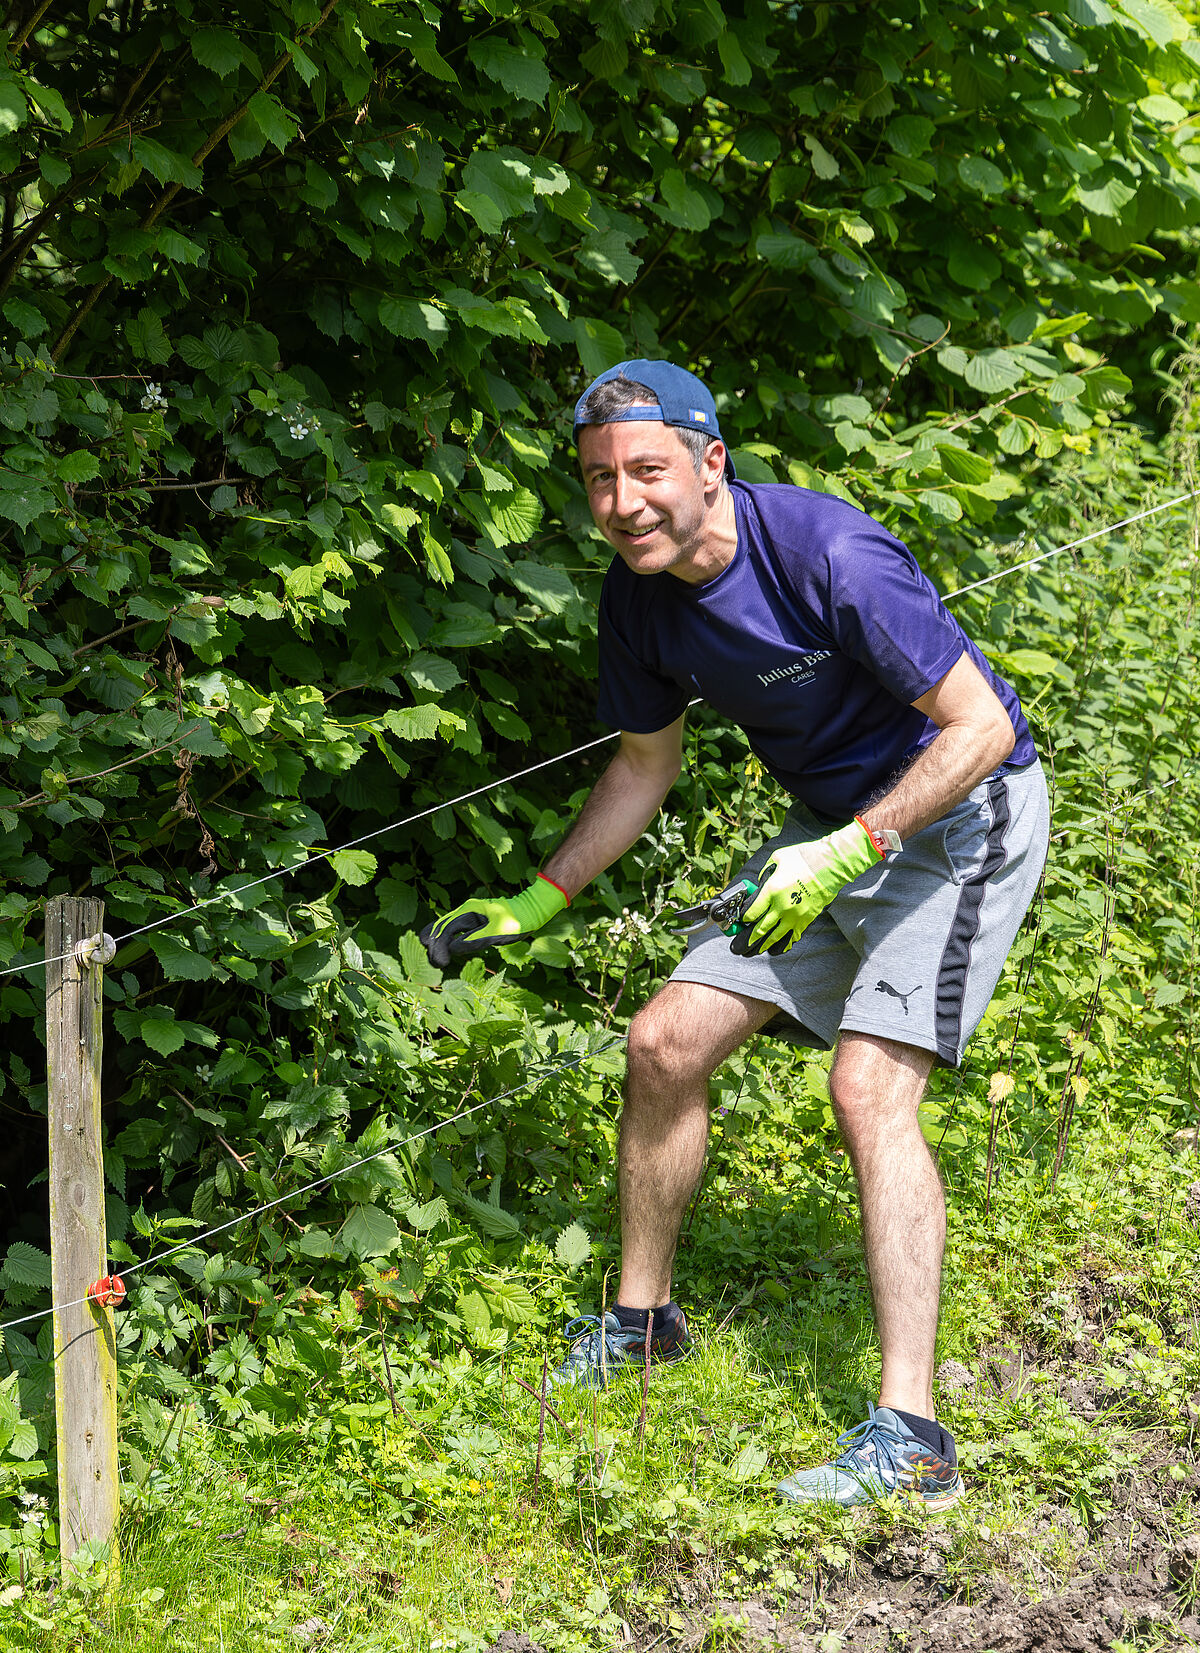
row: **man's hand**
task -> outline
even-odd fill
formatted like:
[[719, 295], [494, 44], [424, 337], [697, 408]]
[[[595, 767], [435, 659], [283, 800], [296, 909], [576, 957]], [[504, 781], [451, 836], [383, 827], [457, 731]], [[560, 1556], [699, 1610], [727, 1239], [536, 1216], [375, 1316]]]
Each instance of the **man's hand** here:
[[490, 947], [507, 945], [527, 938], [568, 905], [567, 895], [556, 885], [540, 874], [528, 888], [511, 897], [502, 899], [474, 898], [432, 921], [420, 933], [420, 940], [425, 947], [431, 964], [440, 969], [448, 968], [453, 958], [471, 957]]
[[733, 953], [755, 957], [765, 951], [776, 957], [790, 949], [810, 923], [848, 883], [879, 862], [884, 852], [868, 828], [859, 819], [819, 840], [778, 849], [762, 872], [758, 895], [740, 917], [744, 927], [731, 943]]

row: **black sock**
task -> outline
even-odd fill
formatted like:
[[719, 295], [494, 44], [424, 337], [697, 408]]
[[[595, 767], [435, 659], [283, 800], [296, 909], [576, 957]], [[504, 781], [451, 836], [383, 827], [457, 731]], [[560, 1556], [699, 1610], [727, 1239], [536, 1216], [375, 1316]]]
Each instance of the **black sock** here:
[[957, 1458], [955, 1444], [952, 1436], [933, 1420], [895, 1408], [890, 1408], [894, 1413], [922, 1443], [938, 1453], [951, 1464], [957, 1465]]
[[[612, 1306], [611, 1311], [623, 1328], [644, 1330], [647, 1325], [651, 1310], [630, 1308], [618, 1303]], [[673, 1300], [653, 1311], [653, 1332], [660, 1332], [677, 1319], [682, 1319], [682, 1313]]]

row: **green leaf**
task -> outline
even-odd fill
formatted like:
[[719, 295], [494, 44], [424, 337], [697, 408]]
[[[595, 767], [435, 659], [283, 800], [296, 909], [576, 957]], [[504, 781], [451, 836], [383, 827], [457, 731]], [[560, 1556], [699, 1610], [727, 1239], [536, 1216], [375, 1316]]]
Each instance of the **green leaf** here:
[[983, 157], [975, 156], [967, 156], [960, 159], [958, 166], [959, 176], [967, 187], [987, 196], [999, 194], [1005, 188], [1005, 179], [1003, 173], [990, 161]]
[[52, 1269], [51, 1258], [44, 1252], [30, 1243], [18, 1240], [11, 1243], [5, 1257], [2, 1272], [3, 1280], [31, 1289], [50, 1289], [52, 1282]]
[[35, 487], [31, 478], [24, 481], [8, 477], [0, 477], [0, 517], [15, 523], [24, 529], [42, 513], [56, 509], [57, 502], [53, 494]]
[[510, 1279], [492, 1279], [485, 1282], [483, 1288], [490, 1310], [511, 1324], [518, 1325], [533, 1321], [537, 1316], [536, 1304], [527, 1287], [518, 1281]]
[[937, 490], [925, 490], [918, 493], [916, 497], [918, 503], [928, 515], [946, 521], [956, 521], [962, 518], [962, 509], [957, 500], [948, 492]]
[[627, 284], [635, 278], [642, 264], [642, 259], [629, 250], [629, 232], [612, 229], [586, 235], [576, 259], [583, 268], [590, 269], [610, 284]]
[[753, 70], [739, 41], [734, 28], [727, 26], [717, 41], [718, 53], [721, 60], [725, 81], [730, 85], [735, 87], [748, 85], [753, 75]]
[[580, 1223], [574, 1221], [560, 1233], [555, 1243], [555, 1258], [561, 1266], [573, 1273], [586, 1262], [591, 1253], [591, 1241], [586, 1231]]
[[767, 1448], [751, 1442], [744, 1445], [728, 1468], [728, 1474], [734, 1481], [745, 1482], [756, 1480], [765, 1470], [769, 1456]]
[[1031, 336], [1035, 340], [1041, 340], [1072, 336], [1080, 331], [1091, 322], [1091, 317], [1086, 311], [1063, 317], [1047, 317], [1036, 325]]
[[435, 354], [441, 349], [450, 331], [449, 321], [443, 311], [432, 304], [412, 298], [397, 298], [389, 296], [379, 301], [379, 320], [389, 332], [401, 337], [420, 340]]
[[930, 147], [936, 128], [934, 121], [924, 116], [903, 114], [890, 121], [883, 138], [892, 150], [905, 157], [915, 157], [924, 154]]
[[502, 222], [507, 218], [530, 211], [534, 203], [534, 176], [530, 158], [515, 150], [504, 149], [496, 151], [477, 150], [472, 153], [463, 169], [463, 189], [471, 195], [487, 199]]
[[337, 876], [345, 883], [351, 886], [362, 886], [370, 883], [377, 871], [377, 858], [368, 851], [357, 849], [344, 849], [333, 852], [328, 858], [330, 865]]
[[484, 74], [504, 87], [513, 97], [541, 105], [549, 92], [551, 78], [540, 50], [531, 40], [525, 47], [493, 37], [475, 38], [467, 50], [469, 58]]
[[529, 489], [517, 488], [509, 493], [487, 501], [488, 520], [484, 525], [488, 530], [493, 544], [500, 547], [513, 543], [525, 543], [531, 538], [541, 521], [542, 505], [537, 496]]
[[813, 243], [791, 233], [763, 232], [758, 236], [754, 246], [756, 254], [775, 267], [787, 269], [800, 269], [810, 263], [817, 255], [817, 248]]
[[581, 54], [580, 64], [586, 73], [602, 80], [612, 80], [623, 73], [628, 65], [628, 50], [623, 41], [602, 38]]
[[165, 227], [156, 231], [156, 249], [166, 258], [174, 262], [195, 265], [199, 263], [202, 255], [202, 249], [197, 243], [173, 228]]
[[462, 1320], [464, 1328], [470, 1340], [477, 1343], [491, 1331], [492, 1321], [486, 1298], [478, 1289], [471, 1288], [460, 1292], [455, 1303], [456, 1310]]
[[173, 1012], [164, 1008], [155, 1009], [145, 1012], [119, 1007], [113, 1014], [113, 1023], [119, 1033], [126, 1039], [138, 1037], [159, 1055], [167, 1056], [175, 1054], [187, 1042], [198, 1043], [214, 1049], [219, 1041], [211, 1029], [190, 1021], [176, 1019]]
[[455, 205], [472, 218], [482, 233], [486, 235], [496, 235], [501, 232], [507, 216], [501, 203], [480, 191], [460, 190], [455, 197]]
[[738, 477], [747, 483], [776, 483], [778, 479], [768, 461], [750, 447], [733, 450], [733, 457]]
[[1136, 185], [1126, 176], [1110, 165], [1091, 175], [1086, 181], [1081, 180], [1075, 187], [1076, 197], [1089, 213], [1108, 218], [1119, 218], [1123, 207], [1133, 200], [1137, 193]]
[[965, 376], [967, 383], [973, 388], [986, 394], [993, 394], [1011, 389], [1020, 384], [1024, 376], [1021, 366], [1007, 350], [996, 348], [979, 352], [971, 358], [966, 367]]
[[402, 669], [403, 676], [415, 688], [443, 694], [462, 682], [462, 677], [453, 662], [439, 656], [422, 652], [412, 657]]
[[411, 1206], [405, 1214], [405, 1219], [413, 1228], [422, 1233], [430, 1231], [441, 1222], [449, 1222], [449, 1208], [444, 1197], [440, 1194], [428, 1202]]
[[349, 1251], [360, 1260], [370, 1257], [385, 1255], [395, 1247], [400, 1237], [398, 1225], [389, 1213], [372, 1204], [356, 1204], [342, 1226], [341, 1235]]
[[704, 195], [697, 189], [690, 185], [682, 171], [673, 167], [666, 171], [659, 181], [659, 188], [666, 210], [663, 215], [678, 228], [698, 232], [706, 230], [711, 222], [712, 214]]
[[840, 172], [840, 164], [813, 134], [805, 134], [803, 141], [809, 152], [814, 172], [819, 179], [830, 180], [838, 176]]
[[277, 98], [268, 93], [259, 91], [249, 98], [249, 111], [265, 138], [281, 152], [285, 149], [299, 130], [298, 123], [283, 107]]
[[1049, 401], [1053, 403], [1064, 403], [1076, 400], [1082, 395], [1085, 388], [1085, 382], [1081, 375], [1070, 373], [1058, 375], [1040, 388]]
[[576, 317], [573, 323], [573, 329], [582, 367], [590, 380], [624, 358], [628, 354], [621, 334], [609, 324], [593, 319]]
[[1121, 406], [1133, 390], [1132, 380], [1117, 367], [1105, 365], [1085, 371], [1083, 375], [1084, 388], [1083, 401], [1091, 409], [1113, 409]]
[[1019, 455], [1027, 452], [1033, 444], [1033, 435], [1027, 421], [1007, 415], [998, 430], [998, 444], [1002, 451], [1011, 455]]
[[992, 466], [986, 457], [948, 445], [939, 445], [937, 450], [943, 474], [949, 479], [966, 484], [985, 483], [992, 474]]
[[28, 117], [28, 107], [26, 99], [19, 85], [11, 78], [0, 79], [0, 136], [14, 131], [22, 125]]
[[417, 706], [397, 709], [388, 712], [382, 720], [385, 728], [404, 740], [431, 739], [438, 735], [448, 738], [450, 733], [462, 727], [464, 721], [456, 714], [431, 703]]
[[1052, 22], [1043, 21], [1040, 27], [1033, 29], [1028, 36], [1028, 43], [1033, 52], [1044, 60], [1069, 73], [1075, 73], [1083, 69], [1087, 61], [1085, 53]]
[[1044, 651], [1028, 648], [1020, 648], [1004, 653], [998, 653], [994, 657], [1000, 669], [1006, 676], [1025, 677], [1038, 677], [1054, 675], [1060, 668], [1059, 660]]
[[184, 1030], [175, 1020], [173, 1016], [165, 1018], [156, 1018], [144, 1017], [138, 1029], [139, 1035], [146, 1044], [160, 1055], [167, 1056], [174, 1054], [187, 1042]]
[[1191, 30], [1188, 21], [1169, 0], [1116, 0], [1117, 7], [1135, 24], [1139, 31], [1161, 48], [1172, 42], [1186, 40]]
[[187, 31], [189, 48], [197, 62], [216, 73], [222, 79], [237, 70], [245, 60], [244, 50], [236, 35], [232, 31], [216, 27], [202, 27]]
[[42, 312], [33, 305], [20, 298], [11, 297], [3, 304], [3, 313], [21, 338], [30, 339], [39, 337], [46, 332], [49, 324]]
[[96, 478], [100, 473], [99, 461], [94, 454], [83, 449], [77, 449], [58, 460], [55, 469], [60, 480], [72, 484], [77, 484]]
[[23, 1419], [17, 1422], [7, 1449], [12, 1456], [20, 1461], [28, 1461], [34, 1458], [38, 1449], [38, 1442], [36, 1426], [32, 1421]]
[[1002, 267], [999, 259], [988, 249], [981, 245], [963, 240], [956, 240], [950, 250], [947, 266], [951, 278], [960, 285], [975, 290], [986, 290], [1000, 277]]
[[151, 935], [148, 939], [150, 948], [158, 959], [167, 980], [204, 981], [217, 974], [217, 968], [213, 961], [188, 947], [176, 934], [164, 929]]
[[527, 743], [533, 738], [530, 728], [520, 716], [510, 709], [492, 702], [483, 702], [481, 708], [486, 719], [499, 734], [506, 739]]
[[507, 577], [516, 588], [537, 605], [552, 614], [560, 614], [566, 611], [576, 594], [575, 583], [565, 570], [528, 560], [518, 560], [508, 572]]
[[441, 505], [445, 496], [445, 486], [441, 478], [432, 471], [422, 470], [407, 470], [396, 473], [396, 486], [408, 489], [436, 505]]
[[768, 165], [777, 160], [781, 152], [781, 141], [777, 132], [771, 127], [760, 124], [751, 124], [738, 135], [735, 146], [738, 153], [747, 161], [755, 165]]
[[521, 1230], [520, 1221], [516, 1216], [501, 1207], [480, 1200], [466, 1194], [460, 1194], [457, 1199], [464, 1209], [489, 1238], [504, 1240], [515, 1237]]
[[416, 986], [430, 987], [440, 984], [441, 974], [429, 961], [427, 954], [417, 935], [410, 931], [405, 931], [400, 938], [398, 946], [400, 961], [406, 980]]
[[149, 306], [144, 306], [138, 313], [127, 321], [125, 331], [126, 338], [132, 353], [136, 359], [149, 361], [156, 365], [162, 365], [169, 361], [171, 353], [161, 318]]
[[190, 189], [200, 188], [203, 181], [203, 173], [187, 156], [171, 150], [162, 144], [144, 135], [138, 135], [133, 140], [132, 151], [137, 162], [154, 176], [161, 184], [176, 183]]

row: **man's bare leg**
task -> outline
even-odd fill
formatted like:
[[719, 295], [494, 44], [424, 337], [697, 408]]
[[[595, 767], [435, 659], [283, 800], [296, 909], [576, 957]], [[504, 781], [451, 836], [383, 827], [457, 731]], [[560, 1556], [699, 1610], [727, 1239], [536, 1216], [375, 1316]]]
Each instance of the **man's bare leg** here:
[[830, 1094], [859, 1187], [863, 1239], [882, 1354], [881, 1405], [933, 1419], [932, 1385], [946, 1219], [942, 1184], [918, 1124], [917, 1111], [934, 1060], [930, 1053], [893, 1041], [856, 1032], [841, 1036], [830, 1078]]
[[622, 1236], [622, 1270], [616, 1301], [628, 1308], [653, 1310], [670, 1302], [672, 1266], [681, 1222], [702, 1173], [709, 1123], [708, 1079], [719, 1064], [777, 1013], [774, 1005], [700, 983], [669, 983], [636, 1015], [629, 1030], [626, 1093], [620, 1131], [619, 1178]]

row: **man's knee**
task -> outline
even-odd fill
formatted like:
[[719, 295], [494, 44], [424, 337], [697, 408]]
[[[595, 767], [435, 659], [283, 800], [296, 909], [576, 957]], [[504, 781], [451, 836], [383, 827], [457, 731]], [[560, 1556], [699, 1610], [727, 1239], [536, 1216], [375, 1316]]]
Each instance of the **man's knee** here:
[[844, 1040], [830, 1074], [829, 1093], [839, 1128], [848, 1146], [910, 1122], [921, 1101], [932, 1060], [926, 1052], [889, 1041], [859, 1035], [852, 1041]]
[[874, 1098], [869, 1085], [861, 1074], [850, 1070], [840, 1070], [836, 1064], [829, 1077], [829, 1094], [839, 1129], [847, 1142], [857, 1137], [872, 1123]]
[[627, 1057], [631, 1086], [636, 1088], [643, 1083], [654, 1089], [706, 1082], [717, 1064], [710, 1056], [697, 1007], [690, 1006], [687, 999], [659, 996], [648, 1003], [633, 1019], [628, 1032]]

